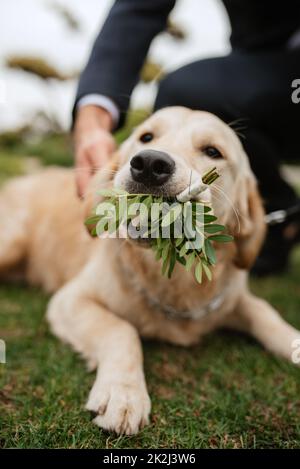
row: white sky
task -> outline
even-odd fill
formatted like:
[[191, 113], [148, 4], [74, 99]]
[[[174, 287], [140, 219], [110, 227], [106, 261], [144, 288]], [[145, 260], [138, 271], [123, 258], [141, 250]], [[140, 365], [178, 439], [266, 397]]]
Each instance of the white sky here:
[[[16, 127], [27, 121], [39, 110], [54, 113], [65, 128], [69, 126], [71, 110], [76, 88], [76, 82], [47, 84], [38, 78], [24, 72], [9, 70], [4, 67], [5, 58], [10, 55], [21, 54], [42, 57], [66, 74], [82, 68], [86, 61], [94, 38], [100, 28], [113, 1], [105, 0], [1, 0], [0, 33], [0, 130]], [[220, 0], [179, 0], [172, 17], [190, 33], [186, 42], [179, 43], [166, 35], [161, 35], [153, 41], [150, 52], [152, 58], [164, 66], [167, 71], [200, 57], [222, 55], [228, 51], [229, 24]], [[80, 33], [70, 31], [57, 13], [48, 6], [52, 4], [62, 4], [72, 11], [83, 27]], [[154, 87], [150, 85], [139, 85], [133, 94], [133, 105], [137, 107], [152, 102], [154, 94]]]

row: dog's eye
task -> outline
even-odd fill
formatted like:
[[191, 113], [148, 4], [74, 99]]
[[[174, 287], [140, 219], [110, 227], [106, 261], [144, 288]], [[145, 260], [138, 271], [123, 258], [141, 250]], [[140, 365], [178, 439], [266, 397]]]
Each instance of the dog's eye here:
[[223, 156], [220, 151], [216, 148], [212, 146], [209, 146], [202, 149], [203, 153], [207, 155], [209, 157], [214, 159], [223, 158]]
[[143, 143], [147, 143], [153, 140], [154, 136], [153, 133], [149, 132], [147, 132], [143, 134], [140, 137], [140, 141]]

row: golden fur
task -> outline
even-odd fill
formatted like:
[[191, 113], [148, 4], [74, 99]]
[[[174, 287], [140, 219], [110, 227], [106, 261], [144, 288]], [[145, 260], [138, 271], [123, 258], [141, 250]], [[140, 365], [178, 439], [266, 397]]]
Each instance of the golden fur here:
[[[135, 433], [148, 422], [150, 402], [144, 377], [142, 352], [139, 336], [155, 338], [186, 346], [197, 343], [203, 335], [219, 327], [232, 327], [252, 334], [270, 351], [291, 360], [292, 342], [300, 337], [300, 333], [283, 321], [270, 305], [252, 295], [247, 288], [247, 271], [255, 260], [262, 243], [265, 231], [264, 215], [255, 180], [240, 142], [232, 130], [216, 117], [207, 113], [177, 107], [160, 110], [134, 131], [132, 135], [120, 148], [108, 167], [102, 169], [94, 176], [84, 202], [76, 197], [73, 171], [56, 168], [47, 169], [37, 175], [16, 179], [8, 183], [0, 195], [0, 277], [9, 277], [21, 273], [29, 283], [40, 285], [48, 292], [56, 292], [50, 302], [47, 315], [52, 331], [63, 340], [69, 343], [86, 358], [91, 368], [97, 368], [97, 377], [85, 407], [97, 413], [94, 422], [106, 429], [128, 434]], [[220, 180], [211, 187], [212, 205], [221, 223], [226, 224], [235, 238], [235, 243], [216, 245], [218, 263], [214, 269], [212, 283], [205, 280], [200, 286], [181, 265], [176, 266], [171, 280], [161, 276], [161, 266], [154, 258], [152, 251], [132, 242], [120, 239], [92, 239], [82, 224], [97, 200], [96, 189], [111, 185], [124, 186], [130, 176], [128, 168], [130, 159], [144, 147], [138, 137], [146, 131], [152, 131], [156, 137], [146, 148], [168, 152], [176, 162], [176, 173], [171, 182], [170, 189], [175, 194], [187, 187], [191, 171], [201, 175], [215, 164], [221, 174]], [[222, 151], [224, 159], [212, 161], [200, 151], [206, 145], [214, 145]], [[188, 319], [182, 316], [183, 311], [205, 312], [197, 319]], [[221, 294], [222, 300], [215, 310], [207, 312], [207, 306]], [[166, 312], [167, 308], [175, 312], [171, 318]]]

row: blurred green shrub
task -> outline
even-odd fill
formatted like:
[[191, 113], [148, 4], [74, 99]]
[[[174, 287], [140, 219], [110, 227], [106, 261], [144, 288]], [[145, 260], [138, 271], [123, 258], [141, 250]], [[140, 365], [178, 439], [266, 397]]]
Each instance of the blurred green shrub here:
[[[12, 131], [3, 132], [0, 136], [0, 161], [1, 159], [0, 171], [4, 178], [23, 173], [23, 167], [19, 165], [24, 157], [35, 157], [44, 165], [49, 165], [72, 166], [74, 162], [72, 147], [71, 137], [69, 133], [62, 132], [58, 133], [49, 132], [42, 135], [35, 135], [33, 130], [28, 125]], [[140, 110], [129, 111], [125, 126], [114, 135], [118, 144], [119, 144], [129, 136], [133, 128], [143, 121], [150, 114], [150, 110]]]
[[17, 55], [15, 56], [11, 56], [6, 59], [6, 66], [13, 69], [17, 69], [25, 71], [33, 74], [45, 80], [50, 79], [56, 79], [60, 81], [64, 81], [75, 78], [79, 75], [77, 72], [69, 75], [65, 75], [61, 73], [54, 67], [48, 63], [42, 58], [30, 56], [21, 56]]
[[48, 6], [63, 19], [68, 28], [74, 32], [80, 32], [82, 29], [81, 25], [79, 21], [71, 11], [66, 7], [64, 5], [53, 2], [49, 2]]
[[43, 135], [33, 137], [33, 136], [28, 137], [21, 127], [19, 131], [0, 133], [0, 159], [4, 153], [8, 157], [8, 155], [22, 157], [36, 157], [45, 165], [57, 165], [68, 166], [72, 165], [73, 161], [71, 143], [69, 134], [63, 133], [50, 133]]
[[22, 175], [25, 171], [24, 158], [6, 153], [0, 150], [0, 185], [7, 179], [14, 176]]
[[166, 32], [170, 35], [177, 40], [184, 40], [187, 38], [187, 34], [183, 27], [169, 18], [167, 24]]
[[162, 66], [148, 59], [147, 59], [144, 64], [140, 73], [140, 78], [142, 82], [147, 83], [154, 81], [158, 81], [162, 79], [165, 76]]
[[13, 130], [9, 130], [1, 133], [0, 136], [0, 148], [4, 148], [7, 150], [11, 149], [15, 149], [16, 145], [24, 141], [28, 132], [31, 128], [28, 126], [23, 126], [21, 127]]

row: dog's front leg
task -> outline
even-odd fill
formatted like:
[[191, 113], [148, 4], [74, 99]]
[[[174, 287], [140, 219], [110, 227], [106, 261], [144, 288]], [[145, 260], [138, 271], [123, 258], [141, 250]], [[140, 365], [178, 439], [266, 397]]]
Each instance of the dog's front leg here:
[[257, 297], [247, 292], [240, 300], [237, 306], [235, 313], [227, 318], [225, 325], [226, 326], [241, 330], [254, 336], [258, 341], [262, 343], [265, 348], [278, 355], [298, 364], [293, 358], [295, 355], [295, 348], [300, 346], [300, 332], [286, 322], [272, 306], [264, 300]]
[[97, 375], [86, 405], [87, 409], [96, 413], [94, 422], [102, 428], [121, 434], [134, 434], [148, 422], [150, 407], [150, 401], [147, 391], [143, 370], [143, 358], [140, 340], [137, 332], [133, 326], [119, 318], [93, 300], [81, 296], [74, 281], [66, 286], [55, 295], [50, 302], [47, 315], [53, 332], [62, 339], [68, 342], [86, 358], [97, 366]]

